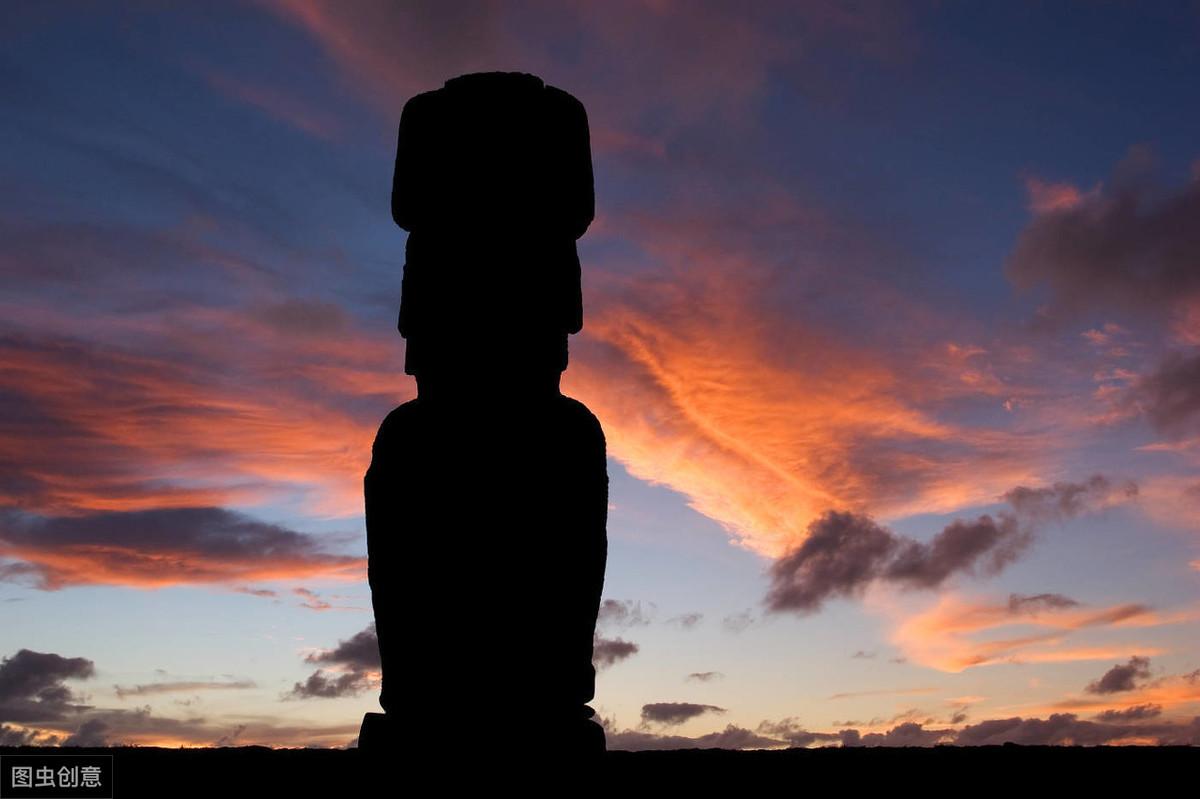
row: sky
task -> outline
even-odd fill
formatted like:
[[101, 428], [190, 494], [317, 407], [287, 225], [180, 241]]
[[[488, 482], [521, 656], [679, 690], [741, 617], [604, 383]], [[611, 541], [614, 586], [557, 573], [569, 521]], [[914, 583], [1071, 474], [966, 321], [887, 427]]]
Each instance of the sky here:
[[[265, 0], [257, 2], [3, 4], [0, 30], [0, 743], [352, 746], [364, 711], [378, 710], [379, 669], [366, 576], [361, 484], [379, 421], [416, 393], [396, 326], [406, 235], [390, 218], [396, 128], [405, 100], [464, 72], [529, 71], [580, 98], [589, 113], [598, 213], [581, 241], [585, 327], [573, 338], [562, 391], [586, 403], [604, 425], [610, 462], [609, 558], [596, 642], [597, 710], [612, 748], [1043, 743], [1200, 743], [1200, 106], [1200, 9], [1192, 3], [879, 3], [853, 2], [354, 3]], [[527, 624], [539, 608], [481, 607], [498, 624]], [[500, 724], [520, 703], [497, 684], [487, 716]]]

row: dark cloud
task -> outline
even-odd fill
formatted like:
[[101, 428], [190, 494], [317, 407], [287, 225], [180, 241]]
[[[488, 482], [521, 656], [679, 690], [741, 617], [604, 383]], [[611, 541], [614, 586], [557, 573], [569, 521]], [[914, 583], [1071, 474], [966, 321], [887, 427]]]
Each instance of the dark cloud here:
[[[41, 571], [38, 566], [30, 563], [18, 562], [0, 563], [0, 581], [7, 582], [36, 582], [39, 578]], [[15, 597], [4, 601], [18, 601]]]
[[69, 679], [87, 679], [95, 674], [93, 661], [80, 657], [67, 658], [53, 653], [44, 653], [22, 649], [0, 662], [0, 721], [33, 722], [59, 719], [82, 708], [74, 694], [63, 682]]
[[1119, 709], [1110, 709], [1099, 713], [1095, 718], [1100, 721], [1113, 722], [1138, 721], [1157, 717], [1161, 715], [1163, 708], [1160, 704], [1146, 703]]
[[771, 611], [816, 612], [829, 598], [858, 596], [873, 582], [880, 579], [913, 588], [935, 588], [955, 573], [975, 573], [994, 574], [1013, 561], [1030, 542], [1032, 533], [1021, 528], [1016, 518], [1004, 513], [997, 520], [986, 514], [971, 522], [956, 520], [927, 543], [898, 536], [867, 517], [845, 512], [830, 511], [809, 526], [810, 534], [799, 547], [775, 562], [771, 568], [772, 583], [765, 602]]
[[852, 744], [846, 744], [847, 738], [843, 735], [843, 745], [870, 747], [882, 746], [889, 747], [925, 747], [932, 746], [953, 738], [955, 731], [944, 729], [926, 729], [922, 724], [915, 722], [904, 722], [883, 733], [869, 733], [856, 736]]
[[296, 682], [286, 698], [334, 698], [355, 695], [375, 685], [373, 674], [382, 668], [376, 626], [374, 622], [348, 639], [339, 641], [336, 647], [307, 655], [304, 662], [332, 667], [332, 671], [320, 669], [313, 673], [303, 682]]
[[917, 722], [905, 722], [883, 733], [862, 733], [856, 729], [840, 730], [842, 746], [930, 746], [943, 743], [964, 746], [998, 745], [1008, 743], [1024, 745], [1095, 745], [1112, 744], [1127, 738], [1149, 738], [1160, 744], [1192, 744], [1200, 741], [1200, 717], [1188, 722], [1128, 724], [1081, 720], [1073, 714], [1053, 714], [1048, 719], [1026, 718], [991, 719], [967, 726], [956, 732], [951, 729], [930, 729]]
[[961, 572], [969, 573], [996, 574], [1016, 559], [1032, 540], [1032, 532], [1021, 528], [1016, 518], [1002, 513], [996, 520], [986, 514], [971, 522], [957, 520], [948, 525], [928, 543], [909, 540], [904, 541], [882, 574], [882, 579], [918, 588], [937, 588], [953, 574]]
[[672, 617], [666, 621], [669, 624], [673, 624], [677, 625], [683, 629], [692, 629], [702, 621], [703, 617], [702, 613], [693, 612]]
[[770, 568], [771, 586], [765, 602], [771, 611], [792, 610], [802, 612], [816, 612], [829, 598], [855, 596], [863, 591], [876, 578], [898, 545], [896, 536], [867, 517], [848, 512], [830, 511], [809, 525], [809, 535], [798, 547], [775, 562]]
[[1052, 715], [1047, 719], [1018, 717], [988, 720], [966, 726], [959, 730], [928, 727], [929, 722], [904, 721], [883, 732], [863, 732], [855, 727], [831, 731], [809, 731], [794, 718], [761, 722], [754, 731], [730, 725], [723, 731], [697, 737], [654, 734], [645, 730], [618, 730], [611, 720], [602, 719], [610, 749], [634, 750], [707, 748], [712, 747], [747, 749], [840, 745], [844, 747], [929, 747], [942, 744], [965, 746], [999, 745], [1009, 743], [1024, 745], [1101, 745], [1118, 743], [1125, 739], [1150, 740], [1161, 745], [1200, 745], [1200, 715], [1188, 721], [1156, 722], [1155, 705], [1144, 710], [1124, 716], [1088, 721], [1068, 713]]
[[1200, 270], [1196, 266], [1196, 253], [1200, 251], [1200, 181], [1190, 181], [1174, 193], [1158, 187], [1147, 169], [1149, 154], [1139, 148], [1118, 167], [1118, 174], [1107, 189], [1080, 196], [1078, 202], [1050, 213], [1037, 214], [1021, 234], [1005, 268], [1006, 275], [1021, 290], [1045, 285], [1049, 292], [1048, 315], [1059, 318], [1075, 316], [1090, 310], [1110, 311], [1121, 310], [1150, 315], [1160, 314], [1189, 294], [1200, 291]]
[[1161, 745], [1175, 745], [1200, 746], [1200, 715], [1192, 718], [1190, 722], [1185, 724], [1171, 724], [1153, 725], [1152, 730], [1146, 730], [1143, 726], [1143, 733], [1150, 732], [1157, 736], [1157, 742]]
[[1100, 678], [1090, 683], [1085, 689], [1088, 693], [1099, 694], [1108, 694], [1131, 691], [1139, 687], [1137, 681], [1148, 679], [1150, 675], [1150, 662], [1148, 657], [1134, 656], [1126, 663], [1113, 666]]
[[1157, 431], [1172, 438], [1179, 438], [1197, 431], [1200, 427], [1200, 353], [1188, 355], [1178, 352], [1170, 352], [1152, 372], [1139, 378], [1131, 388], [1126, 399], [1142, 411]]
[[1052, 714], [1048, 719], [1026, 719], [1018, 717], [989, 720], [965, 727], [958, 732], [954, 742], [963, 746], [997, 745], [1007, 743], [1026, 745], [1102, 745], [1133, 736], [1154, 738], [1161, 744], [1200, 742], [1200, 729], [1195, 720], [1189, 724], [1130, 725], [1081, 720], [1074, 714]]
[[604, 669], [612, 666], [630, 657], [638, 652], [639, 648], [636, 643], [618, 638], [610, 639], [595, 635], [593, 639], [593, 662], [597, 669]]
[[336, 698], [346, 696], [353, 696], [371, 687], [371, 682], [363, 672], [357, 671], [338, 673], [327, 673], [323, 670], [317, 670], [302, 683], [295, 683], [289, 695], [298, 698]]
[[1104, 475], [1094, 474], [1081, 483], [1057, 482], [1050, 487], [1034, 488], [1019, 486], [1004, 494], [1003, 499], [1010, 504], [1019, 515], [1034, 522], [1064, 521], [1097, 509], [1114, 496], [1130, 499], [1138, 495], [1138, 487], [1133, 481], [1121, 481], [1115, 484]]
[[379, 670], [381, 663], [376, 626], [373, 622], [347, 640], [340, 640], [335, 648], [307, 655], [304, 661], [315, 664], [340, 666], [359, 671]]
[[722, 627], [727, 631], [733, 633], [740, 633], [754, 624], [756, 620], [753, 614], [748, 609], [739, 613], [732, 614], [722, 619]]
[[1060, 594], [1046, 593], [1031, 595], [1014, 594], [1009, 595], [1008, 606], [1009, 612], [1015, 615], [1031, 615], [1043, 610], [1061, 609], [1078, 606], [1080, 603], [1073, 599]]
[[[1015, 487], [1002, 497], [1014, 510], [982, 515], [971, 521], [955, 520], [926, 542], [899, 535], [863, 515], [842, 511], [829, 511], [809, 525], [809, 534], [800, 545], [774, 562], [770, 569], [771, 585], [764, 602], [770, 611], [817, 612], [828, 599], [858, 597], [875, 581], [889, 582], [911, 589], [935, 589], [954, 575], [995, 575], [1017, 559], [1031, 543], [1037, 526], [1048, 521], [1063, 521], [1100, 506], [1116, 491], [1127, 497], [1136, 495], [1136, 485], [1130, 483], [1114, 484], [1102, 475], [1094, 475], [1082, 483], [1059, 482], [1048, 488]], [[1051, 594], [1019, 600], [1036, 604], [1056, 601]]]
[[704, 672], [696, 672], [690, 673], [685, 680], [691, 681], [706, 682], [710, 682], [714, 680], [722, 679], [726, 676], [722, 672], [714, 671], [708, 671]]
[[77, 731], [66, 739], [62, 745], [66, 746], [95, 747], [103, 747], [108, 743], [109, 726], [104, 720], [97, 718], [92, 718], [81, 724]]
[[134, 709], [92, 709], [81, 716], [48, 725], [65, 736], [64, 745], [95, 746], [118, 746], [169, 741], [201, 746], [228, 745], [259, 745], [319, 747], [342, 746], [357, 733], [358, 723], [331, 725], [297, 725], [293, 720], [270, 716], [257, 717], [239, 716], [237, 722], [225, 722], [219, 719], [166, 717], [153, 714], [148, 706]]
[[610, 721], [600, 719], [605, 728], [606, 746], [609, 750], [637, 751], [688, 749], [728, 749], [732, 750], [778, 748], [785, 745], [784, 741], [766, 737], [750, 730], [730, 724], [723, 730], [694, 737], [652, 733], [642, 729], [617, 730]]
[[[35, 725], [39, 729], [26, 731], [0, 723], [0, 746], [31, 745], [104, 746], [166, 740], [209, 746], [231, 731], [217, 721], [200, 718], [179, 719], [154, 715], [148, 706], [132, 709], [110, 709], [81, 704], [63, 681], [73, 679], [85, 679], [95, 676], [95, 666], [91, 660], [80, 657], [70, 658], [23, 649], [0, 662], [0, 722], [10, 721], [24, 726]], [[331, 727], [301, 727], [274, 717], [264, 717], [246, 721], [248, 733], [242, 740], [258, 744], [327, 746], [333, 743], [340, 746], [357, 732], [357, 724]], [[194, 684], [172, 683], [172, 689], [187, 690], [216, 687], [234, 687], [235, 683], [212, 683]], [[135, 694], [161, 693], [150, 686], [148, 690], [126, 691]], [[320, 685], [307, 686], [316, 692]]]
[[218, 507], [192, 507], [118, 512], [104, 512], [66, 517], [38, 517], [9, 512], [0, 515], [0, 555], [28, 562], [40, 588], [51, 590], [82, 584], [112, 584], [151, 587], [184, 583], [212, 583], [247, 579], [313, 575], [357, 575], [365, 572], [362, 558], [327, 553], [317, 538]]
[[269, 598], [277, 597], [277, 591], [269, 589], [254, 588], [246, 586], [240, 586], [233, 589], [233, 590], [239, 593], [243, 593], [258, 597]]
[[239, 724], [233, 730], [217, 739], [214, 743], [215, 747], [235, 746], [238, 740], [245, 732], [249, 726], [245, 724]]
[[631, 600], [623, 600], [605, 599], [601, 604], [598, 612], [597, 621], [597, 626], [609, 626], [623, 628], [646, 625], [650, 623], [650, 619], [647, 613], [643, 611], [642, 604]]
[[118, 698], [124, 699], [131, 696], [142, 696], [181, 692], [189, 692], [215, 690], [234, 690], [251, 689], [257, 687], [255, 682], [247, 679], [237, 681], [181, 681], [141, 684], [127, 687], [114, 684], [114, 691]]
[[758, 733], [786, 742], [790, 747], [805, 748], [817, 743], [827, 743], [841, 740], [840, 734], [836, 733], [810, 731], [801, 725], [796, 719], [789, 717], [776, 722], [768, 721], [761, 722], [756, 729]]
[[846, 729], [839, 732], [838, 735], [842, 746], [848, 748], [861, 746], [861, 733], [856, 729]]
[[[911, 708], [888, 717], [876, 716], [867, 721], [845, 720], [835, 720], [831, 723], [834, 728], [867, 726], [870, 727], [878, 727], [884, 725], [895, 725], [915, 720], [923, 716], [928, 716], [925, 712], [917, 708]], [[868, 691], [857, 693], [835, 695], [830, 698], [839, 698], [839, 696], [862, 696], [892, 693], [888, 691]], [[932, 718], [924, 718], [924, 724], [932, 723]], [[929, 690], [922, 690], [918, 693], [929, 693]]]
[[667, 726], [674, 726], [708, 713], [724, 714], [727, 710], [718, 706], [683, 702], [661, 702], [645, 704], [642, 708], [641, 715], [643, 723], [655, 723]]

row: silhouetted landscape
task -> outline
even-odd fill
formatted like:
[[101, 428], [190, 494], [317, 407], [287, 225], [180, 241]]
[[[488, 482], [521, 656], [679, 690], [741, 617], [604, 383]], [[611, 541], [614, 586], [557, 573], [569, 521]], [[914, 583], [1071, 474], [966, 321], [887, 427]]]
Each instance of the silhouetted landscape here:
[[[861, 790], [902, 791], [949, 792], [1006, 789], [1037, 797], [1049, 791], [1079, 791], [1175, 784], [1186, 794], [1200, 767], [1200, 751], [1193, 747], [1052, 747], [1034, 746], [854, 748], [791, 749], [776, 751], [736, 751], [721, 749], [697, 749], [648, 752], [609, 752], [588, 768], [572, 768], [532, 751], [518, 761], [499, 764], [487, 758], [485, 742], [465, 740], [427, 761], [403, 752], [377, 758], [358, 750], [270, 749], [262, 747], [165, 749], [152, 747], [60, 750], [66, 752], [113, 753], [116, 797], [238, 793], [258, 791], [283, 796], [374, 796], [386, 791], [421, 791], [408, 780], [436, 777], [440, 788], [553, 784], [561, 797], [633, 793], [651, 788], [711, 790], [718, 785], [744, 790], [791, 785], [800, 780], [812, 789], [826, 788], [851, 797]], [[29, 748], [0, 748], [0, 755], [46, 750]]]

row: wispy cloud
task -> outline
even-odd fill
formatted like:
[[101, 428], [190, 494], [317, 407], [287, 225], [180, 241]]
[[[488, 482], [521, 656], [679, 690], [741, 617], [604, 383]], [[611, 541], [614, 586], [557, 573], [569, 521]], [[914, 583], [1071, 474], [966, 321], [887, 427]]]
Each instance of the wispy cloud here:
[[890, 640], [903, 652], [910, 662], [948, 672], [958, 672], [967, 668], [1005, 662], [1036, 663], [1118, 659], [1132, 655], [1146, 656], [1160, 654], [1162, 647], [1135, 643], [1092, 645], [1074, 642], [1075, 633], [1102, 628], [1137, 629], [1180, 623], [1196, 616], [1194, 609], [1164, 613], [1138, 603], [1120, 604], [1093, 608], [1053, 594], [1036, 595], [1042, 599], [1013, 594], [1006, 601], [982, 601], [947, 592], [925, 610], [898, 621]]
[[357, 581], [365, 577], [365, 558], [331, 553], [314, 537], [223, 509], [208, 507], [97, 513], [74, 516], [43, 518], [7, 512], [0, 515], [0, 557], [14, 560], [23, 566], [13, 577], [33, 580], [38, 587], [53, 590], [75, 585], [119, 585], [143, 589], [185, 584], [212, 584], [320, 578]]
[[214, 681], [197, 681], [191, 680], [140, 684], [131, 686], [113, 685], [114, 692], [118, 698], [138, 697], [171, 693], [251, 689], [257, 687], [256, 683], [250, 680]]

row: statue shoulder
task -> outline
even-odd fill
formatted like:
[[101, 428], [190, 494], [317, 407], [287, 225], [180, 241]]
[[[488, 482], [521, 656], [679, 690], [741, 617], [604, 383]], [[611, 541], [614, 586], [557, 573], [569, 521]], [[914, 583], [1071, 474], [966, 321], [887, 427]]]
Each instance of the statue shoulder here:
[[604, 433], [600, 421], [590, 409], [580, 401], [563, 394], [560, 401], [560, 407], [567, 421], [571, 426], [584, 429], [601, 442], [605, 440]]
[[418, 424], [422, 415], [422, 406], [417, 400], [413, 399], [398, 406], [388, 413], [379, 426], [374, 443], [374, 449], [378, 450], [392, 442], [407, 429], [412, 429], [413, 424]]

